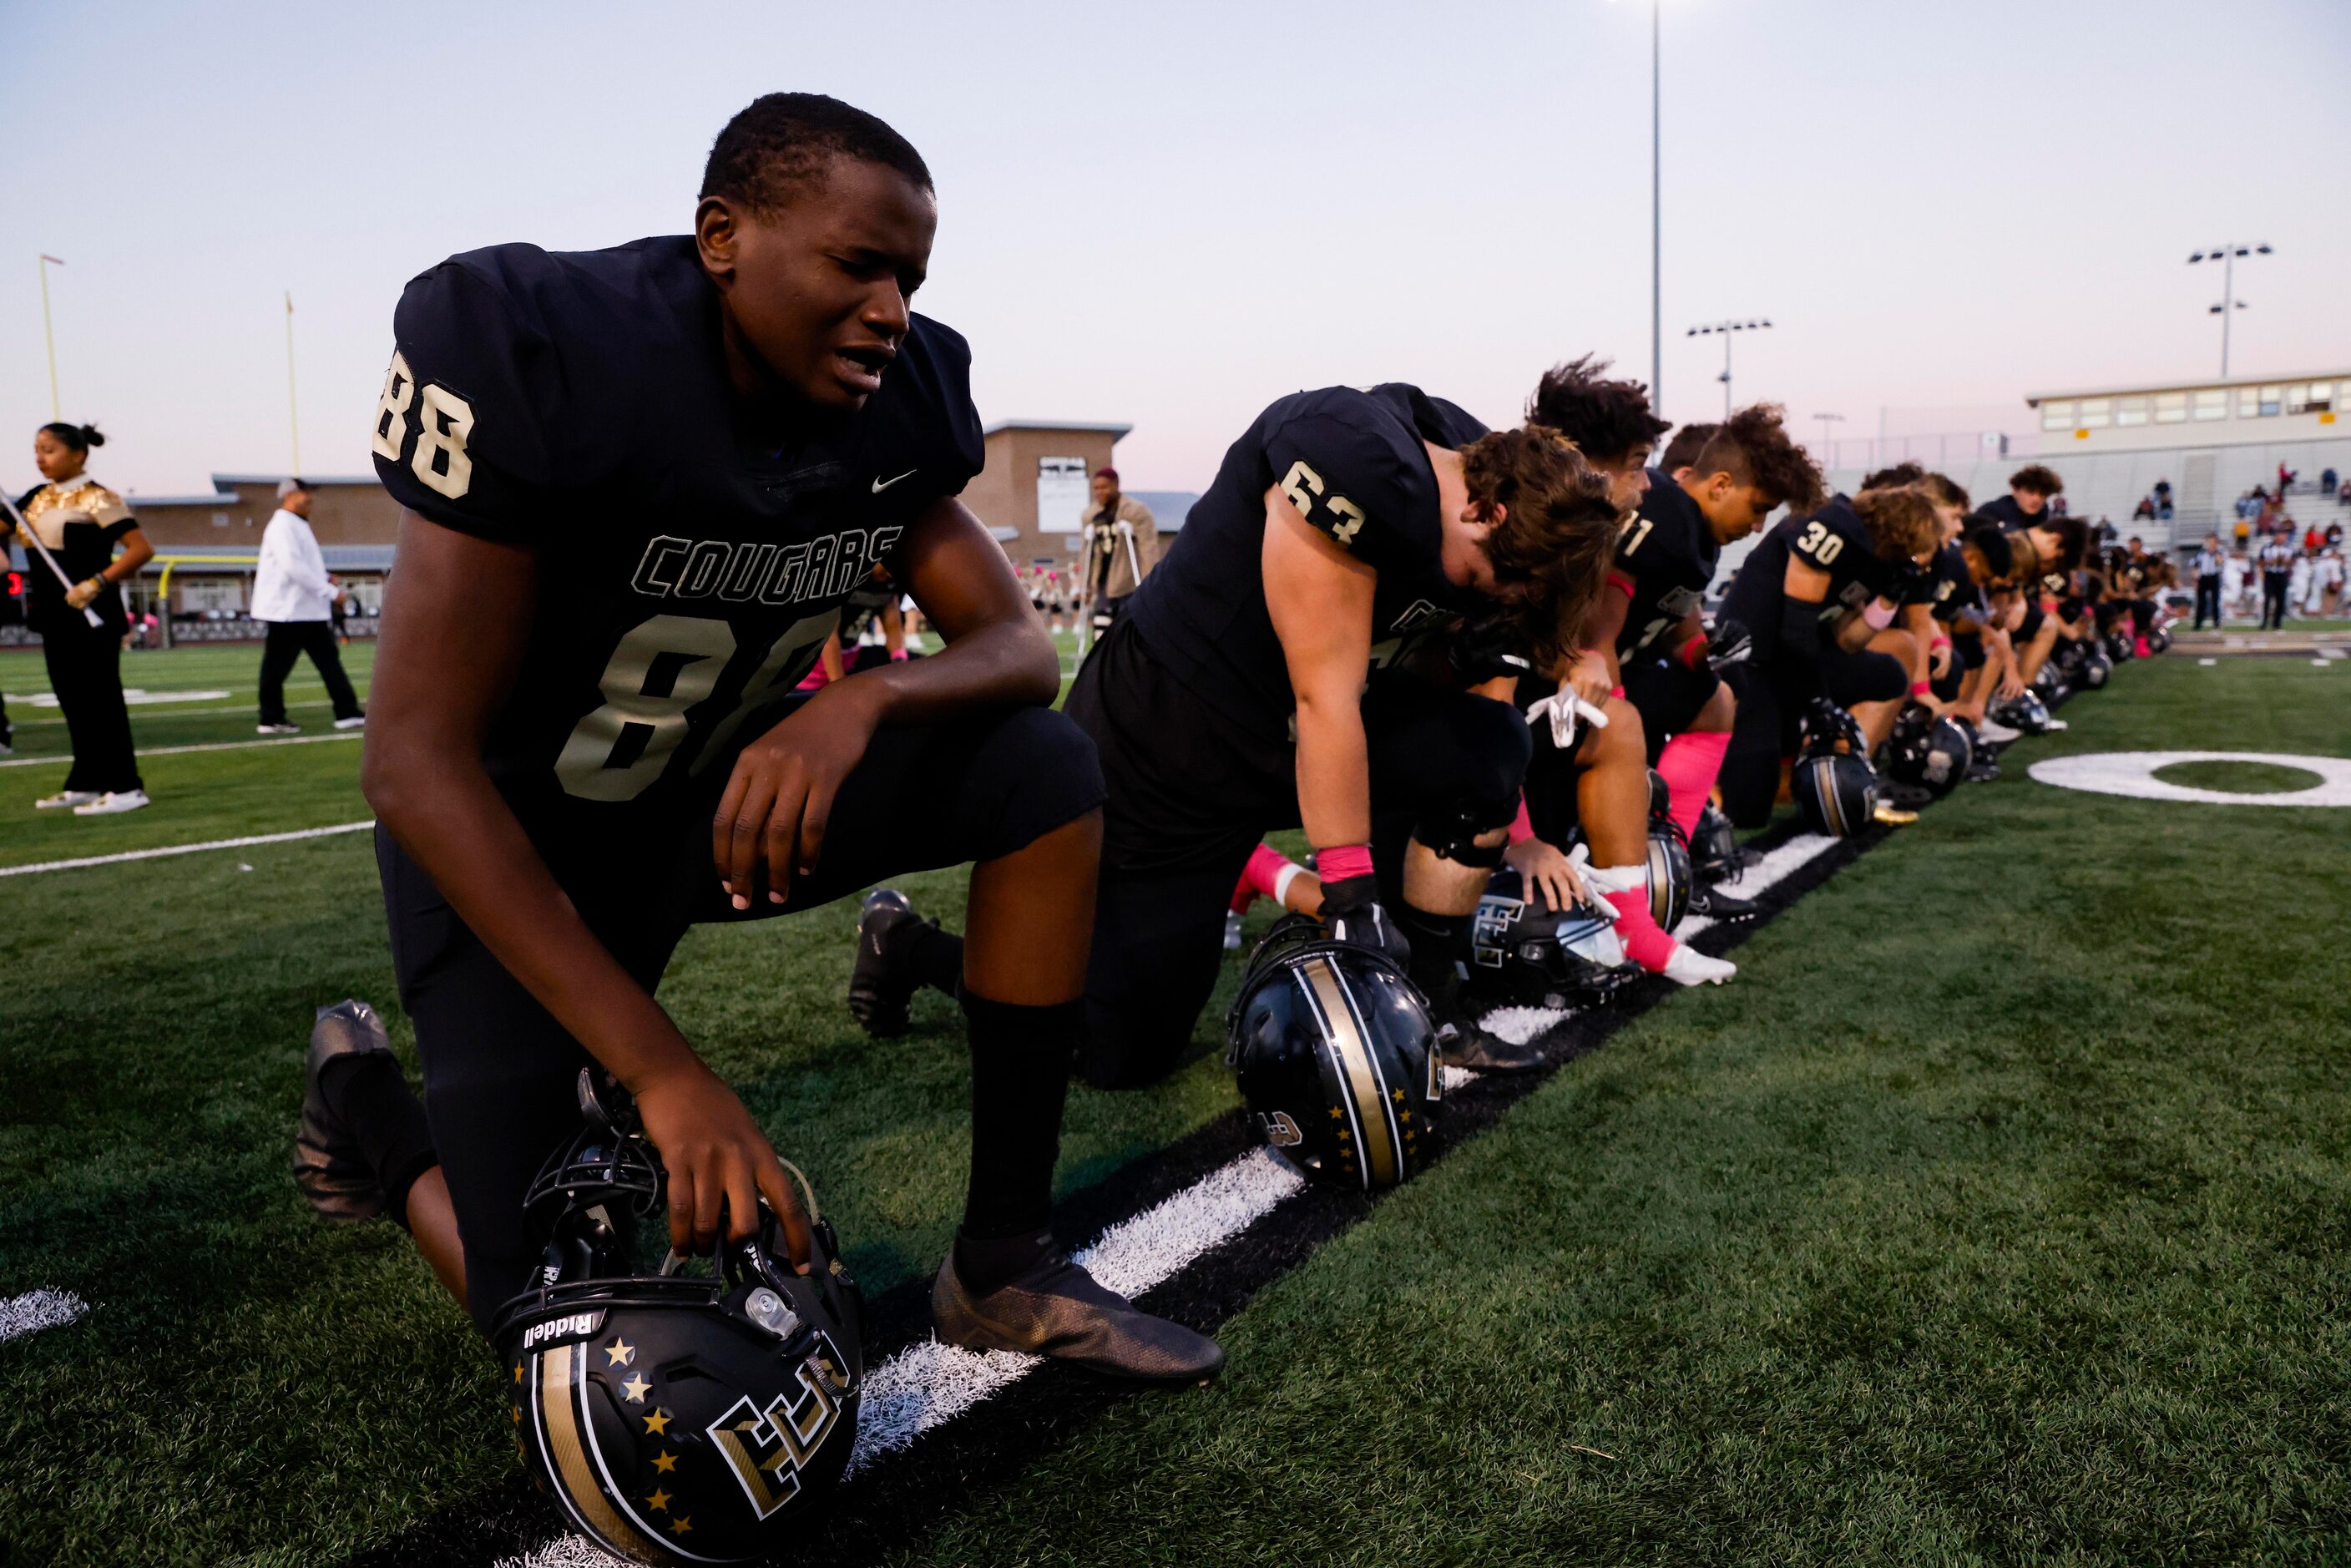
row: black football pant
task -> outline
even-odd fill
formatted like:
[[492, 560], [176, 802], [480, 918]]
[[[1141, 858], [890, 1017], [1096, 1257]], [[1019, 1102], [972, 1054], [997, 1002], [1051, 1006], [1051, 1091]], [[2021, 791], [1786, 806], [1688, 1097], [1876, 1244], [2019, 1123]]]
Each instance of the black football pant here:
[[77, 612], [59, 607], [57, 619], [38, 627], [48, 680], [68, 727], [74, 761], [62, 788], [69, 791], [99, 793], [130, 791], [142, 789], [120, 677], [122, 623], [110, 619], [93, 629]]
[[1687, 731], [1712, 697], [1721, 680], [1708, 665], [1692, 668], [1675, 661], [1649, 661], [1624, 664], [1621, 672], [1625, 699], [1641, 714], [1649, 763], [1654, 768], [1668, 738]]
[[2286, 612], [2286, 605], [2291, 576], [2289, 572], [2263, 571], [2262, 576], [2263, 608], [2260, 625], [2262, 630], [2282, 629]]
[[1897, 699], [1908, 690], [1909, 672], [1901, 661], [1890, 654], [1865, 649], [1853, 653], [1829, 645], [1808, 663], [1783, 653], [1763, 665], [1751, 662], [1732, 666], [1727, 674], [1739, 706], [1733, 733], [1719, 779], [1726, 815], [1738, 829], [1751, 830], [1767, 825], [1778, 796], [1782, 761], [1794, 755], [1805, 710], [1814, 695], [1824, 695], [1848, 710], [1862, 704]]
[[2219, 575], [2200, 576], [2197, 580], [2193, 630], [2202, 630], [2208, 618], [2216, 628], [2221, 624], [2220, 592], [2222, 580]]
[[284, 695], [284, 682], [299, 657], [307, 654], [319, 671], [331, 702], [335, 719], [360, 717], [361, 707], [343, 667], [330, 621], [265, 622], [266, 637], [259, 678], [259, 722], [265, 726], [287, 723]]
[[[1186, 1052], [1218, 976], [1228, 900], [1251, 852], [1269, 831], [1300, 826], [1293, 747], [1243, 737], [1214, 704], [1188, 690], [1155, 662], [1132, 620], [1122, 619], [1098, 645], [1077, 678], [1065, 708], [1097, 745], [1108, 789], [1103, 858], [1090, 968], [1081, 1074], [1099, 1088], [1130, 1087], [1163, 1077]], [[1508, 821], [1525, 775], [1531, 745], [1526, 725], [1510, 705], [1399, 677], [1376, 683], [1364, 699], [1374, 823], [1374, 855], [1384, 902], [1400, 908], [1404, 846], [1433, 815], [1458, 809], [1498, 825]]]
[[[882, 730], [838, 795], [817, 868], [794, 884], [790, 904], [736, 912], [719, 886], [711, 859], [711, 814], [726, 778], [665, 817], [672, 847], [611, 843], [601, 864], [584, 845], [577, 866], [556, 864], [557, 875], [598, 937], [641, 983], [654, 988], [689, 925], [738, 922], [810, 909], [893, 876], [1008, 855], [1102, 805], [1103, 789], [1090, 741], [1059, 713], [1021, 708], [944, 724]], [[379, 827], [376, 841], [402, 1004], [414, 1022], [423, 1072], [425, 1107], [464, 1241], [469, 1311], [485, 1335], [538, 1261], [539, 1246], [524, 1218], [523, 1197], [546, 1159], [580, 1129], [575, 1083], [590, 1055], [492, 956], [446, 903], [430, 879]]]

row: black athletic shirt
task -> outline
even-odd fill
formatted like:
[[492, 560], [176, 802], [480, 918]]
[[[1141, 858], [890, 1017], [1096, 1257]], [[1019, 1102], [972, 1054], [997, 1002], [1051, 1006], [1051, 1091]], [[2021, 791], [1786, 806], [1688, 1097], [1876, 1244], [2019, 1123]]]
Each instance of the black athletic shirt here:
[[[2031, 528], [2048, 528], [2052, 520], [2045, 507], [2041, 514], [2027, 514], [2011, 495], [1993, 498], [1977, 511], [1970, 522], [1979, 525], [1988, 522], [2012, 536], [2023, 535]], [[2054, 569], [2043, 571], [2032, 586], [2045, 598], [2064, 600], [2074, 594], [2074, 585], [2071, 573]], [[2042, 553], [2034, 547], [2035, 559]]]
[[968, 392], [968, 347], [955, 332], [918, 315], [877, 391], [856, 413], [789, 435], [751, 423], [727, 382], [716, 298], [686, 236], [664, 236], [595, 252], [555, 254], [517, 244], [457, 255], [410, 282], [395, 312], [396, 351], [373, 429], [378, 476], [400, 504], [452, 529], [538, 550], [538, 601], [523, 666], [485, 748], [488, 770], [559, 877], [582, 854], [620, 855], [641, 844], [670, 847], [685, 812], [705, 810], [742, 747], [768, 728], [838, 623], [841, 606], [931, 501], [958, 493], [983, 464], [980, 425]]
[[1722, 614], [1749, 627], [1755, 643], [1754, 664], [1767, 665], [1777, 649], [1784, 597], [1785, 570], [1791, 555], [1828, 574], [1830, 582], [1818, 614], [1825, 635], [1847, 610], [1864, 607], [1875, 598], [1896, 592], [1898, 580], [1894, 566], [1877, 556], [1865, 526], [1846, 495], [1838, 494], [1808, 517], [1788, 517], [1771, 529], [1742, 561], [1726, 596]]
[[1697, 502], [1669, 476], [1654, 468], [1638, 509], [1619, 532], [1611, 581], [1630, 585], [1629, 604], [1615, 644], [1620, 662], [1665, 656], [1672, 651], [1665, 642], [1700, 601], [1716, 570], [1721, 549]]
[[1961, 613], [1971, 613], [1980, 618], [1986, 605], [1981, 590], [1975, 584], [1960, 544], [1955, 540], [1943, 546], [1933, 558], [1928, 573], [1906, 599], [1905, 603], [1927, 603], [1934, 619], [1948, 626]]
[[1306, 520], [1376, 570], [1372, 658], [1374, 671], [1397, 660], [1411, 639], [1446, 628], [1488, 601], [1448, 582], [1440, 564], [1442, 521], [1437, 479], [1423, 444], [1459, 448], [1488, 432], [1460, 408], [1405, 383], [1364, 388], [1329, 388], [1287, 395], [1266, 409], [1228, 451], [1211, 486], [1192, 507], [1173, 544], [1127, 602], [1126, 614], [1156, 662], [1186, 687], [1214, 704], [1252, 737], [1287, 744], [1295, 705], [1287, 665], [1268, 610], [1262, 573], [1266, 489], [1280, 486]]

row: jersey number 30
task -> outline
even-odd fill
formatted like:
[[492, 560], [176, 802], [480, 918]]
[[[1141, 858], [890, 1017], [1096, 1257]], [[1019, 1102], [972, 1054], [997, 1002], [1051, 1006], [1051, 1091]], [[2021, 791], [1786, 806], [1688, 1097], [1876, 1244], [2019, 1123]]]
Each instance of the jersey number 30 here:
[[1817, 518], [1808, 521], [1796, 549], [1823, 569], [1831, 565], [1842, 551], [1845, 542], [1844, 537], [1831, 533], [1826, 524]]
[[437, 384], [418, 384], [403, 356], [395, 350], [376, 411], [371, 437], [372, 451], [392, 462], [400, 462], [407, 438], [407, 414], [421, 399], [420, 429], [409, 466], [421, 483], [452, 500], [463, 497], [470, 487], [472, 466], [465, 444], [475, 419], [469, 402]]

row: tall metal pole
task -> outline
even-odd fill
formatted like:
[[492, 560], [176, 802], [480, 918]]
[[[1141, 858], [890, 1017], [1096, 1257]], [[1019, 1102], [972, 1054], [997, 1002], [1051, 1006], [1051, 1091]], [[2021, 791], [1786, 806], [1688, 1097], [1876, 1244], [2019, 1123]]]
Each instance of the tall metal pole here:
[[1662, 0], [1652, 0], [1653, 47], [1653, 218], [1652, 316], [1653, 360], [1651, 391], [1652, 412], [1662, 417], [1661, 216], [1661, 41], [1660, 16]]
[[298, 477], [303, 473], [299, 456], [298, 430], [298, 408], [296, 392], [293, 311], [289, 289], [285, 297], [287, 360], [288, 376], [289, 429], [292, 465], [290, 475]]
[[45, 338], [48, 374], [52, 401], [52, 420], [61, 420], [62, 416], [55, 354], [49, 294], [47, 280], [47, 267], [51, 265], [64, 266], [62, 259], [43, 254], [38, 256]]
[[2224, 257], [2223, 340], [2220, 372], [2223, 381], [2229, 377], [2230, 346], [2230, 334], [2234, 306], [2233, 292], [2233, 258], [2235, 247], [2231, 246]]

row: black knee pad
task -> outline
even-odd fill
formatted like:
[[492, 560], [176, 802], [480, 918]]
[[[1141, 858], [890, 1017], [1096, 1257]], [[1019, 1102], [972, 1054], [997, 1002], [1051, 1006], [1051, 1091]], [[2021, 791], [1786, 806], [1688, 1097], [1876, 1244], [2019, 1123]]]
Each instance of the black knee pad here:
[[1012, 853], [1102, 805], [1107, 791], [1093, 740], [1066, 714], [1046, 708], [1023, 708], [993, 719], [990, 733], [973, 757], [965, 782], [961, 809], [975, 817], [975, 859], [987, 860]]
[[1508, 841], [1482, 846], [1475, 840], [1508, 827], [1515, 818], [1518, 801], [1515, 791], [1506, 799], [1462, 802], [1423, 813], [1413, 836], [1439, 858], [1489, 870], [1501, 864]]

